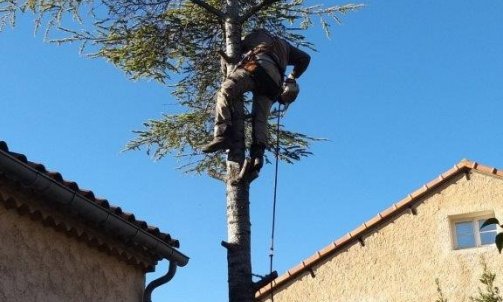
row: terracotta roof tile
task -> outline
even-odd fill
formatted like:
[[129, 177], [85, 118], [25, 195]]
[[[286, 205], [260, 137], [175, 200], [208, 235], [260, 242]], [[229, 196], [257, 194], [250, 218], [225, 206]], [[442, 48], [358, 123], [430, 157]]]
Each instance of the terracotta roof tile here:
[[[140, 227], [144, 230], [154, 235], [158, 238], [177, 249], [179, 246], [179, 241], [171, 238], [169, 234], [161, 232], [157, 227], [148, 225], [145, 221], [136, 219], [135, 215], [131, 213], [126, 213], [119, 207], [110, 205], [106, 199], [97, 198], [92, 190], [81, 189], [77, 183], [73, 181], [65, 180], [61, 173], [54, 171], [50, 171], [42, 164], [29, 161], [25, 155], [23, 154], [10, 151], [6, 142], [0, 140], [0, 152], [3, 152], [16, 159], [24, 164], [53, 179], [62, 185], [83, 196], [103, 208], [109, 210], [109, 209], [124, 219]], [[3, 202], [8, 206], [19, 208], [20, 205], [16, 204], [17, 202], [11, 198]]]
[[483, 165], [479, 165], [477, 166], [477, 170], [478, 170], [483, 173], [492, 174], [496, 174], [496, 170], [497, 171], [495, 168]]
[[135, 216], [134, 214], [130, 213], [126, 213], [122, 212], [120, 216], [124, 219], [130, 222], [132, 222], [136, 221]]
[[79, 188], [76, 182], [70, 181], [64, 181], [64, 185], [74, 191], [78, 191], [79, 189]]
[[110, 208], [110, 204], [109, 204], [108, 200], [104, 199], [96, 199], [96, 203], [97, 203], [101, 206], [108, 209]]
[[379, 213], [380, 215], [383, 219], [389, 216], [394, 213], [397, 208], [397, 207], [394, 203], [392, 206], [386, 209]]
[[454, 174], [458, 173], [461, 169], [465, 168], [467, 166], [462, 165], [459, 167], [456, 165], [442, 174], [441, 175], [444, 179], [448, 178]]
[[365, 223], [367, 227], [368, 228], [372, 228], [372, 227], [380, 222], [381, 222], [382, 218], [383, 217], [379, 214], [378, 214]]
[[410, 194], [403, 199], [399, 201], [395, 204], [396, 208], [394, 211], [396, 211], [396, 209], [402, 208], [409, 204], [413, 199], [412, 195]]
[[335, 247], [334, 248], [341, 246], [346, 243], [351, 239], [351, 235], [348, 233], [344, 235], [344, 236], [340, 238], [335, 241], [334, 242]]
[[434, 179], [429, 182], [425, 185], [428, 189], [432, 189], [434, 188], [441, 183], [443, 179], [439, 177], [438, 177]]
[[302, 272], [305, 267], [306, 266], [302, 263], [298, 264], [298, 265], [294, 267], [289, 270], [288, 269], [288, 274], [291, 276], [293, 276], [301, 272]]
[[271, 284], [265, 286], [257, 292], [256, 296], [257, 300], [263, 298], [270, 292], [272, 288], [281, 286], [295, 278], [295, 276], [305, 271], [317, 263], [329, 257], [337, 252], [345, 245], [351, 242], [356, 242], [365, 233], [369, 233], [377, 229], [378, 225], [395, 217], [405, 209], [411, 206], [422, 197], [445, 182], [452, 177], [458, 174], [469, 170], [473, 170], [485, 174], [503, 177], [503, 172], [492, 167], [482, 165], [476, 162], [464, 159], [447, 171], [443, 173], [438, 177], [432, 180], [392, 206], [384, 210], [363, 224], [359, 226], [354, 230], [333, 242], [302, 262], [298, 265], [291, 269], [286, 273], [280, 276]]
[[[0, 204], [3, 204], [7, 208], [16, 210], [19, 215], [28, 217], [34, 221], [40, 221], [45, 227], [51, 227], [55, 230], [64, 233], [68, 236], [80, 241], [84, 242], [89, 246], [119, 258], [123, 260], [127, 263], [138, 265], [142, 267], [146, 271], [152, 271], [156, 255], [151, 256], [152, 260], [143, 261], [121, 248], [110, 245], [102, 239], [97, 237], [93, 234], [89, 233], [80, 227], [76, 227], [63, 221], [60, 221], [52, 215], [38, 209], [32, 209], [28, 204], [20, 202], [13, 198], [0, 193]], [[149, 251], [143, 249], [147, 255], [151, 255]]]
[[[285, 274], [280, 276], [275, 280], [273, 282], [274, 286], [276, 286], [285, 282], [290, 279], [290, 274], [288, 273], [289, 274]], [[269, 291], [267, 290], [269, 289], [265, 288], [266, 291]], [[268, 287], [267, 285], [266, 287]]]
[[424, 185], [412, 193], [410, 194], [413, 200], [414, 199], [420, 197], [425, 193], [428, 191], [428, 187], [425, 185]]
[[320, 254], [319, 253], [315, 253], [315, 254], [308, 258], [302, 262], [306, 268], [312, 265], [317, 262], [320, 258]]
[[357, 236], [364, 232], [367, 228], [365, 224], [363, 224], [359, 226], [355, 229], [349, 233], [351, 237], [359, 237]]
[[321, 258], [322, 257], [331, 252], [337, 245], [335, 242], [332, 242], [332, 243], [325, 247], [316, 253], [319, 254]]

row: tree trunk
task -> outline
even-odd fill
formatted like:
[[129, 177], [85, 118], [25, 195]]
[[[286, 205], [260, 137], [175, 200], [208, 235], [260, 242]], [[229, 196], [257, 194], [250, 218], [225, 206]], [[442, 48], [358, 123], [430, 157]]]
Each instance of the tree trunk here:
[[[229, 296], [229, 302], [253, 302], [254, 294], [252, 287], [251, 252], [251, 230], [249, 200], [249, 182], [244, 182], [234, 185], [227, 181], [227, 211], [228, 233], [228, 246], [227, 250], [228, 270]], [[228, 161], [228, 176], [235, 176], [239, 171], [240, 165], [232, 161]]]
[[[232, 100], [241, 103], [241, 107], [239, 104], [234, 108], [243, 108], [233, 113], [233, 135], [237, 142], [235, 146], [229, 151], [227, 161], [227, 179], [226, 183], [228, 239], [226, 246], [227, 250], [229, 295], [229, 302], [252, 302], [254, 299], [254, 292], [252, 288], [251, 247], [251, 233], [249, 191], [250, 184], [246, 180], [236, 184], [232, 184], [231, 180], [235, 178], [239, 173], [245, 158], [244, 123], [243, 117], [244, 107], [243, 100]], [[226, 54], [232, 59], [241, 57], [241, 25], [237, 22], [240, 6], [238, 0], [227, 0], [227, 18], [225, 22]], [[227, 73], [232, 70], [234, 66], [227, 66]]]

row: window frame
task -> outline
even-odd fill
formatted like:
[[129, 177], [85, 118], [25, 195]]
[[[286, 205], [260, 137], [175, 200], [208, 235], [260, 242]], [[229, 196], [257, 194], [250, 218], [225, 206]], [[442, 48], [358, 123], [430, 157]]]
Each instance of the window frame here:
[[[480, 228], [480, 220], [486, 220], [490, 218], [494, 218], [495, 216], [493, 211], [485, 211], [481, 212], [450, 216], [450, 223], [452, 242], [452, 248], [455, 250], [466, 250], [478, 248], [483, 247], [489, 247], [494, 245], [494, 242], [489, 244], [482, 244]], [[473, 229], [473, 232], [475, 244], [474, 246], [464, 247], [459, 247], [457, 234], [456, 229], [456, 224], [465, 222], [470, 222]], [[500, 231], [498, 226], [496, 224], [496, 234]]]

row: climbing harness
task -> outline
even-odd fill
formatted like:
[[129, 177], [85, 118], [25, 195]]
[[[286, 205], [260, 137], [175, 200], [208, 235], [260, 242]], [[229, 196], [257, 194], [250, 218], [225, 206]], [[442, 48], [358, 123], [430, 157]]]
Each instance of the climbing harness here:
[[[278, 179], [279, 155], [280, 137], [280, 120], [282, 113], [281, 108], [281, 104], [278, 104], [277, 114], [276, 135], [275, 158], [275, 171], [273, 195], [272, 220], [271, 236], [270, 255], [269, 253], [270, 261], [270, 274], [274, 273], [273, 272], [274, 245], [275, 232], [276, 214], [277, 195]], [[274, 302], [274, 292], [272, 286], [272, 280], [271, 283], [271, 292], [270, 296], [271, 298], [271, 302]], [[287, 109], [285, 107], [283, 110]]]

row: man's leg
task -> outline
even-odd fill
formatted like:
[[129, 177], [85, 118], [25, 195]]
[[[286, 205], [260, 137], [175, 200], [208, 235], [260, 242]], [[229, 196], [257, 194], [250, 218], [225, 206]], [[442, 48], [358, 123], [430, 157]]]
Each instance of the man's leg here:
[[215, 114], [215, 120], [214, 137], [213, 141], [203, 147], [202, 151], [206, 153], [210, 153], [222, 150], [229, 149], [240, 142], [244, 142], [244, 124], [243, 115], [244, 111], [243, 94], [254, 89], [254, 83], [248, 72], [238, 67], [223, 83], [220, 90], [217, 95]]
[[250, 154], [255, 169], [260, 170], [263, 165], [263, 158], [265, 150], [268, 140], [268, 121], [269, 115], [273, 101], [268, 97], [264, 95], [255, 95], [254, 98], [252, 108], [253, 123], [252, 125], [253, 139]]

